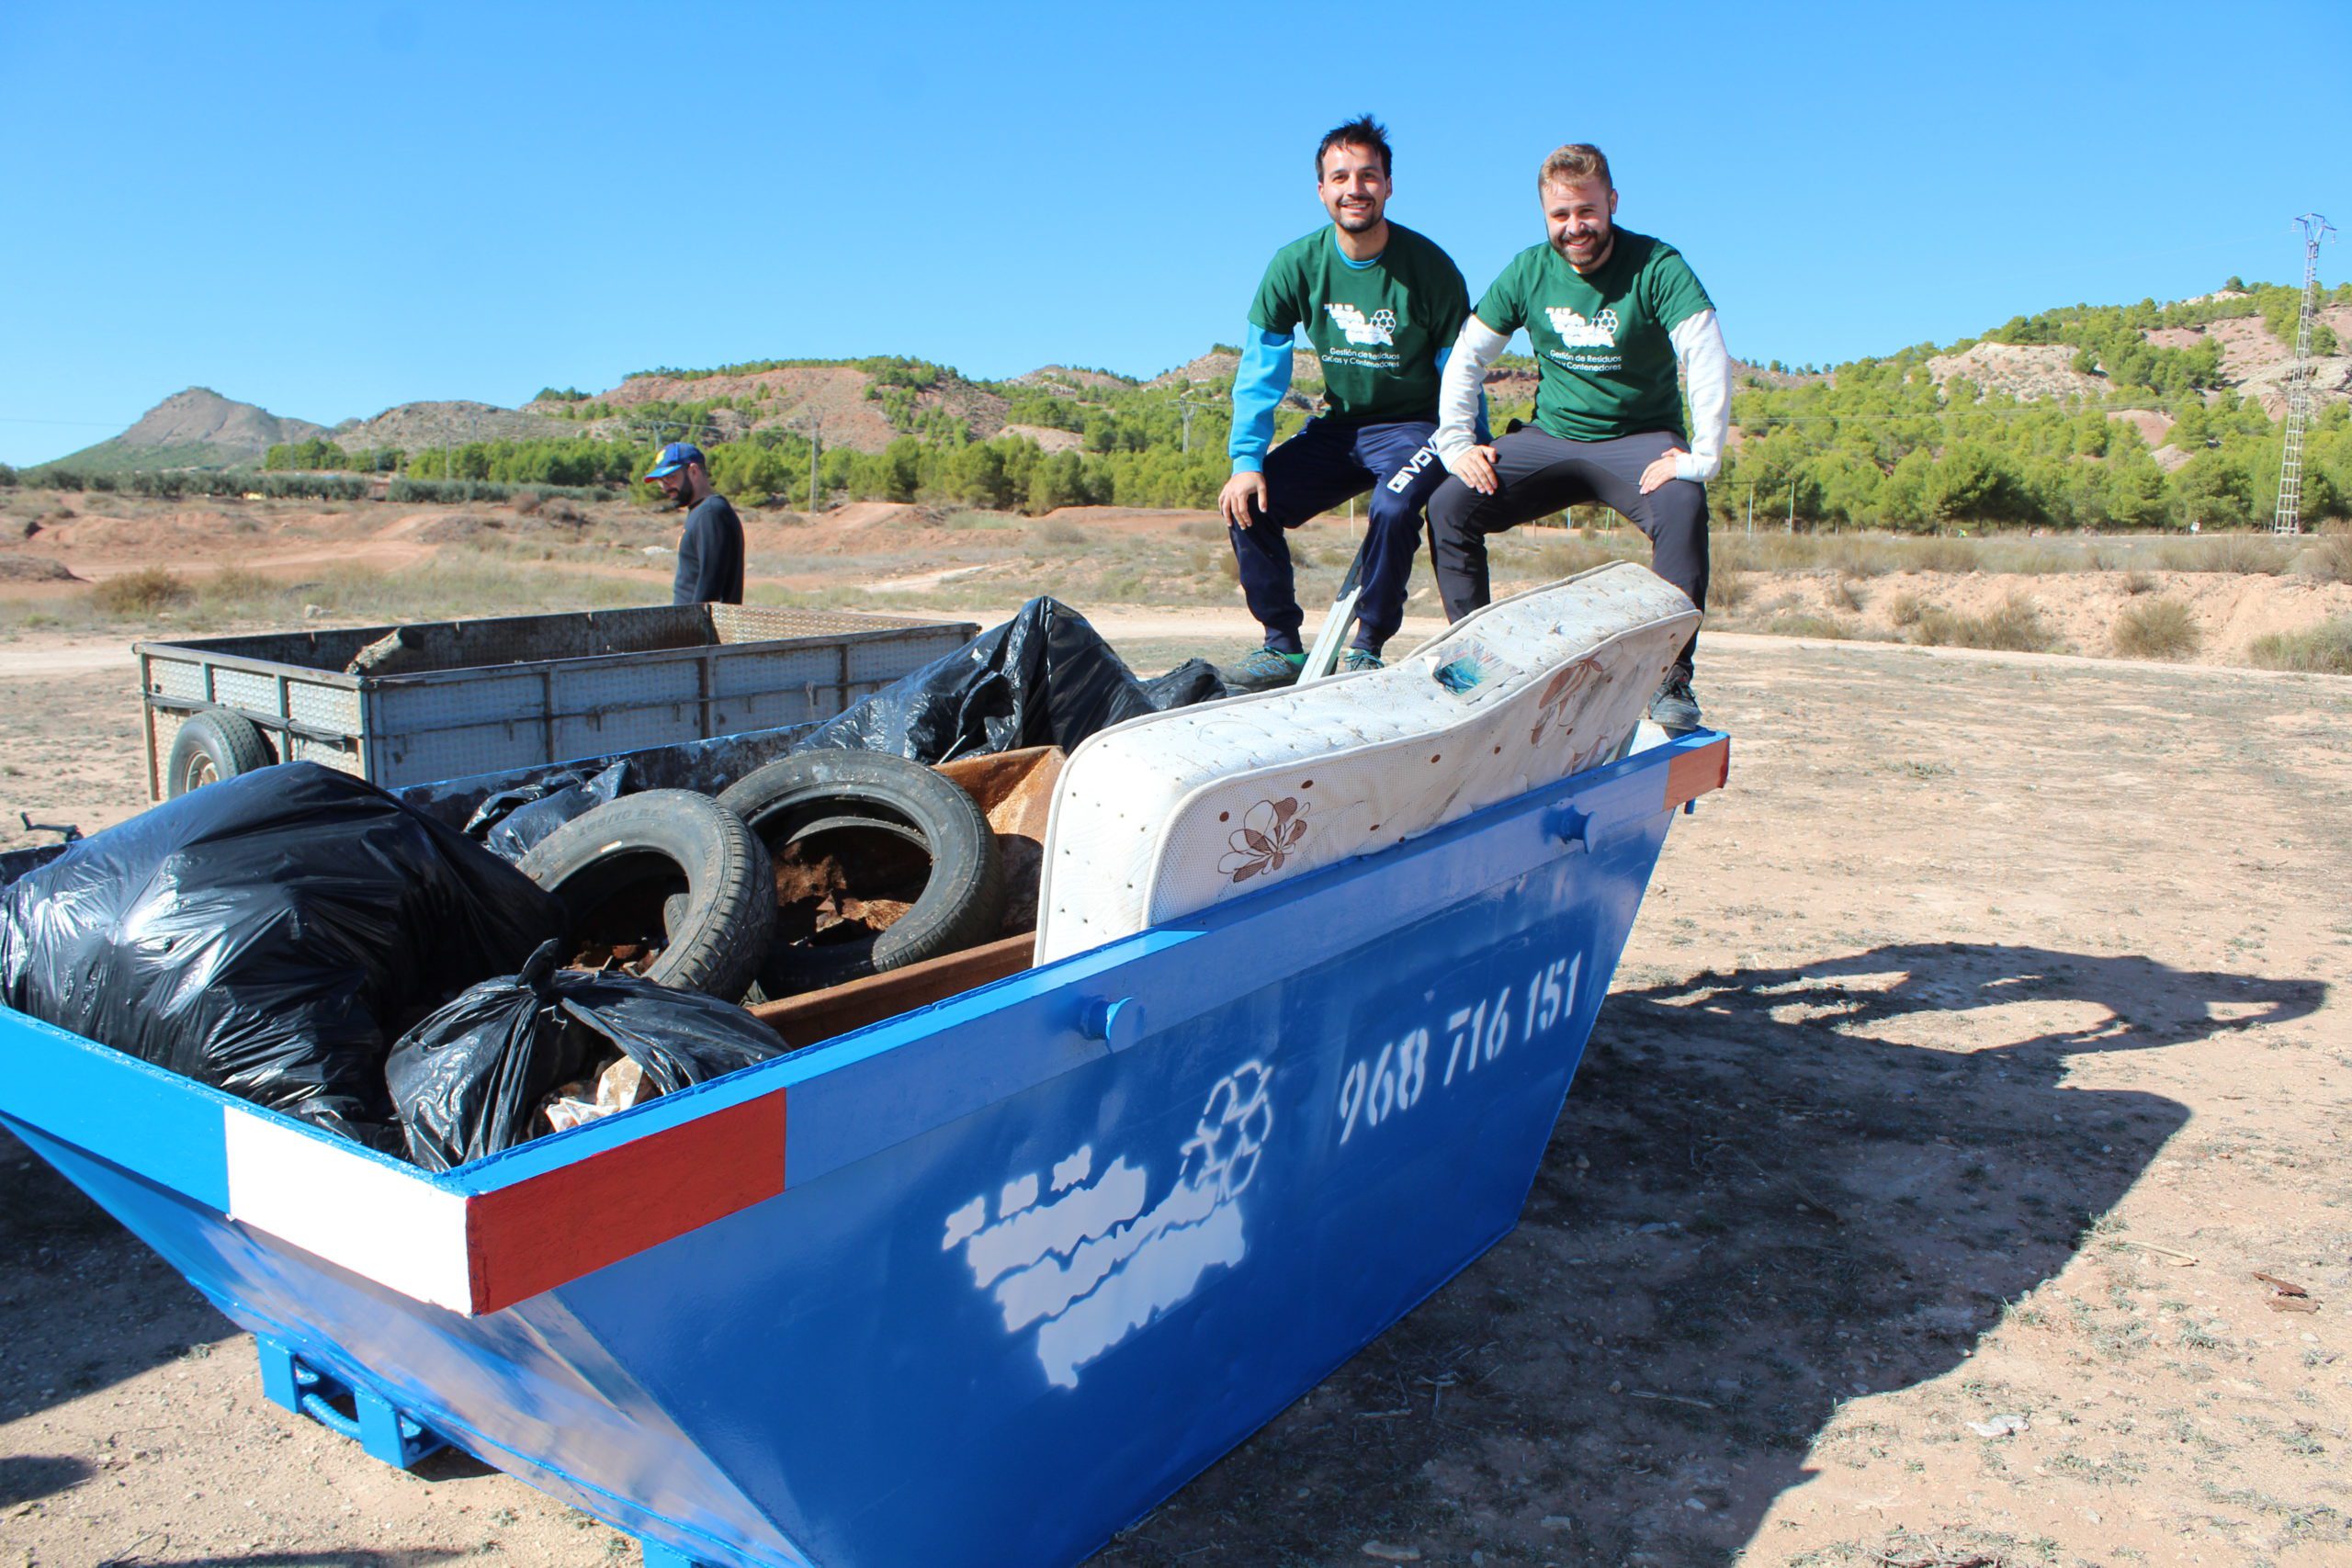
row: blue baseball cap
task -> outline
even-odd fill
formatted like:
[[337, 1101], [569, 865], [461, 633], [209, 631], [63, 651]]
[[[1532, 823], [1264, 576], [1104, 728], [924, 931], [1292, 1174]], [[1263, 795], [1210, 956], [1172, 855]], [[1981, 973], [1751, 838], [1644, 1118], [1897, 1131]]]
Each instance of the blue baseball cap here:
[[667, 445], [661, 450], [654, 466], [642, 477], [648, 481], [671, 474], [690, 464], [706, 463], [704, 453], [692, 443], [678, 442]]

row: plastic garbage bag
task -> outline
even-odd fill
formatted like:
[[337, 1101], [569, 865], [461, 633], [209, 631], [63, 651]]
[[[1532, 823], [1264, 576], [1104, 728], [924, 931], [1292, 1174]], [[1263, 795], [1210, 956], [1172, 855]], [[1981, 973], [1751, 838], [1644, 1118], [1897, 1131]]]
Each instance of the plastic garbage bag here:
[[556, 772], [530, 784], [487, 796], [465, 823], [463, 832], [510, 863], [520, 860], [533, 846], [569, 821], [628, 792], [628, 763], [620, 761], [593, 776], [574, 768]]
[[771, 1028], [741, 1008], [701, 993], [667, 987], [624, 974], [560, 969], [561, 943], [550, 942], [535, 953], [518, 975], [478, 984], [409, 1032], [393, 1049], [385, 1071], [390, 1091], [404, 1128], [409, 1157], [430, 1170], [443, 1170], [510, 1147], [552, 1129], [541, 1111], [559, 1088], [595, 1071], [607, 1057], [623, 1056], [641, 1068], [642, 1083], [630, 1090], [630, 1102], [685, 1087], [785, 1053], [788, 1046]]
[[16, 1009], [227, 1091], [372, 1143], [390, 1130], [390, 1108], [382, 1079], [387, 1049], [405, 1027], [469, 985], [514, 969], [565, 925], [561, 903], [482, 849], [365, 782], [310, 762], [263, 769], [201, 787], [78, 843], [0, 892], [0, 1000]]
[[796, 751], [823, 749], [888, 752], [928, 764], [1028, 747], [1060, 746], [1067, 751], [1097, 731], [1131, 717], [1223, 697], [1229, 694], [1212, 664], [1196, 658], [1157, 678], [1138, 679], [1082, 615], [1049, 597], [1028, 601], [1014, 617], [846, 709], [795, 745]]

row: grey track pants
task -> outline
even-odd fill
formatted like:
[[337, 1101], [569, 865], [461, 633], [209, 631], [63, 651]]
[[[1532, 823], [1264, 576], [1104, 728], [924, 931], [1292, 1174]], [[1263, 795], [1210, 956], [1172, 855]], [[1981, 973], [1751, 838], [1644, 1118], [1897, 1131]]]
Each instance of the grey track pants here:
[[[1639, 476], [1651, 462], [1681, 441], [1668, 432], [1644, 433], [1600, 442], [1568, 442], [1531, 425], [1501, 436], [1494, 443], [1498, 491], [1488, 497], [1450, 476], [1428, 501], [1434, 570], [1447, 616], [1453, 622], [1491, 601], [1486, 536], [1572, 505], [1598, 501], [1632, 521], [1653, 543], [1653, 570], [1704, 608], [1709, 572], [1704, 486], [1693, 481], [1674, 479], [1647, 495], [1640, 493]], [[1677, 670], [1687, 678], [1694, 660], [1696, 634], [1677, 655]]]

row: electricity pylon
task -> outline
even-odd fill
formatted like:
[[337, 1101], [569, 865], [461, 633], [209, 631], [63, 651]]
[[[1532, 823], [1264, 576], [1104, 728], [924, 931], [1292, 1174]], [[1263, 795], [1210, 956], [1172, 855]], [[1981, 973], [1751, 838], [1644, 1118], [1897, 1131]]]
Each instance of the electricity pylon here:
[[2304, 236], [2306, 258], [2294, 355], [2286, 387], [2288, 403], [2277, 504], [2274, 515], [2274, 534], [2293, 535], [2301, 533], [2300, 508], [2301, 457], [2303, 434], [2309, 421], [2312, 333], [2316, 303], [2316, 270], [2320, 245], [2334, 235], [2334, 226], [2322, 215], [2308, 212], [2294, 220]]

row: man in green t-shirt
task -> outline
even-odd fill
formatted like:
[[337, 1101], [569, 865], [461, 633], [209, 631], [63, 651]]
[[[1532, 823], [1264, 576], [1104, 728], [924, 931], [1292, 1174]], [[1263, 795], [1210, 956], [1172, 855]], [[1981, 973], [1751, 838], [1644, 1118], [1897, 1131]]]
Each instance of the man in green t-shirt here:
[[[1381, 647], [1399, 627], [1426, 500], [1446, 475], [1432, 448], [1442, 370], [1469, 311], [1466, 285], [1456, 265], [1435, 243], [1385, 217], [1392, 157], [1384, 129], [1368, 115], [1330, 130], [1317, 149], [1317, 194], [1332, 222], [1278, 250], [1259, 285], [1233, 391], [1232, 473], [1220, 496], [1247, 604], [1264, 631], [1264, 647], [1223, 673], [1236, 690], [1265, 690], [1295, 681], [1306, 657], [1286, 531], [1369, 490], [1355, 638], [1340, 662], [1342, 671], [1379, 668]], [[1289, 385], [1295, 330], [1303, 328], [1323, 367], [1325, 412], [1270, 453], [1274, 412]]]
[[[1709, 573], [1704, 482], [1718, 473], [1729, 420], [1728, 356], [1710, 298], [1679, 254], [1663, 242], [1613, 226], [1618, 199], [1604, 154], [1589, 144], [1569, 144], [1549, 154], [1538, 175], [1548, 240], [1517, 255], [1481, 299], [1456, 343], [1444, 376], [1437, 449], [1452, 476], [1429, 501], [1433, 564], [1447, 615], [1456, 620], [1490, 601], [1486, 536], [1579, 502], [1600, 501], [1631, 520], [1653, 541], [1653, 569], [1704, 608]], [[1474, 434], [1471, 416], [1486, 370], [1520, 328], [1527, 330], [1540, 370], [1534, 422], [1486, 445]], [[1669, 731], [1697, 728], [1702, 716], [1691, 688], [1695, 633], [1654, 697], [1650, 716]], [[1693, 429], [1684, 434], [1681, 393], [1687, 391]]]

